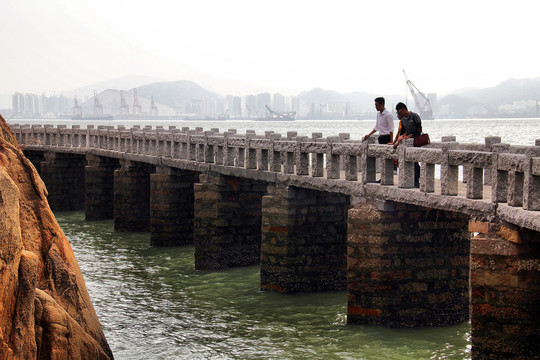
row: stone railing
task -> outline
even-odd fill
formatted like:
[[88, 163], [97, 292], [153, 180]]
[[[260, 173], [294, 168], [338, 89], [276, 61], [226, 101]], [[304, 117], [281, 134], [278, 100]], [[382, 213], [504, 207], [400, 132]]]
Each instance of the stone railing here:
[[[251, 129], [241, 136], [233, 129], [220, 133], [218, 129], [203, 132], [203, 128], [190, 129], [186, 127], [181, 129], [171, 126], [167, 130], [158, 126], [155, 130], [150, 126], [132, 128], [105, 126], [87, 128], [45, 125], [11, 125], [19, 143], [28, 148], [45, 148], [50, 147], [83, 152], [92, 149], [118, 153], [155, 157], [288, 175], [298, 177], [334, 180], [363, 185], [371, 183], [384, 187], [392, 186], [401, 189], [414, 188], [414, 162], [422, 163], [419, 194], [434, 194], [489, 202], [493, 204], [505, 203], [509, 206], [530, 211], [540, 211], [540, 140], [536, 140], [535, 146], [512, 146], [500, 143], [500, 137], [487, 137], [484, 144], [462, 144], [455, 142], [455, 137], [443, 137], [442, 141], [419, 148], [412, 147], [412, 140], [406, 140], [396, 150], [392, 146], [375, 144], [372, 138], [367, 141], [351, 140], [348, 134], [324, 138], [322, 133], [313, 133], [311, 137], [297, 136], [297, 132], [288, 132], [286, 138], [270, 130], [259, 136]], [[459, 166], [463, 167], [463, 182], [466, 187], [465, 195], [459, 193]], [[490, 186], [491, 193], [490, 199], [485, 197], [484, 186]], [[395, 159], [398, 165], [397, 185], [394, 178]], [[436, 189], [436, 173], [440, 174], [438, 185], [441, 189]], [[375, 183], [380, 171], [380, 185]]]

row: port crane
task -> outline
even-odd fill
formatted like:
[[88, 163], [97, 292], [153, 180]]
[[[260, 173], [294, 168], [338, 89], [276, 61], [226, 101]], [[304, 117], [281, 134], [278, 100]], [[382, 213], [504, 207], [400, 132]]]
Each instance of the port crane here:
[[78, 101], [76, 94], [74, 97], [74, 105], [72, 109], [72, 113], [73, 117], [82, 117], [82, 108]]
[[141, 116], [142, 112], [142, 107], [139, 102], [138, 97], [137, 89], [135, 87], [134, 90], [134, 97], [133, 112], [133, 116], [136, 117], [136, 118]]
[[123, 117], [128, 117], [129, 115], [129, 106], [126, 101], [125, 97], [124, 92], [122, 89], [120, 92], [121, 101], [120, 110], [120, 115]]
[[296, 112], [292, 111], [293, 112], [279, 112], [275, 111], [268, 107], [268, 105], [265, 105], [268, 112], [266, 117], [267, 119], [282, 120], [295, 120]]
[[152, 117], [157, 117], [158, 115], [158, 109], [156, 105], [155, 104], [153, 94], [151, 97], [150, 115]]
[[406, 84], [410, 91], [412, 96], [415, 103], [416, 108], [420, 115], [424, 119], [433, 119], [433, 112], [432, 107], [430, 101], [408, 78], [404, 69], [403, 72], [406, 80]]
[[103, 105], [99, 102], [99, 98], [97, 96], [97, 92], [98, 91], [94, 90], [94, 99], [93, 110], [93, 114], [95, 117], [99, 117], [103, 116]]

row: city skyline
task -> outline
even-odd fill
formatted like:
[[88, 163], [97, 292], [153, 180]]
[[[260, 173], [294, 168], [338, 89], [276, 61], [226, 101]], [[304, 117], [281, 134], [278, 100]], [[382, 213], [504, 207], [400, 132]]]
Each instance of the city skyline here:
[[338, 1], [328, 4], [303, 1], [287, 2], [279, 0], [269, 3], [234, 0], [227, 2], [213, 1], [169, 3], [163, 0], [157, 0], [151, 3], [97, 0], [52, 0], [48, 2], [8, 0], [3, 6], [4, 19], [0, 25], [0, 45], [6, 54], [0, 60], [0, 94], [23, 93], [61, 93], [89, 84], [129, 74], [144, 74], [168, 81], [191, 80], [212, 91], [242, 96], [250, 93], [275, 92], [291, 95], [317, 87], [344, 93], [359, 91], [382, 94], [403, 94], [405, 87], [402, 69], [423, 92], [443, 95], [464, 88], [493, 86], [509, 78], [532, 78], [540, 76], [537, 66], [540, 59], [538, 47], [534, 47], [535, 17], [540, 6], [530, 1], [518, 0], [510, 5], [494, 4], [486, 1], [441, 3], [436, 5], [427, 1], [400, 2], [391, 1], [380, 4], [367, 4], [350, 1]]

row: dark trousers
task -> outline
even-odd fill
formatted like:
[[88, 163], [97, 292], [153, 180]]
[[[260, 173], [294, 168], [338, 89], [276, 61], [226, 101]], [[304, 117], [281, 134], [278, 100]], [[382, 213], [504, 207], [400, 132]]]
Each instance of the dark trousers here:
[[389, 134], [387, 135], [379, 135], [378, 140], [379, 144], [387, 144], [392, 140]]

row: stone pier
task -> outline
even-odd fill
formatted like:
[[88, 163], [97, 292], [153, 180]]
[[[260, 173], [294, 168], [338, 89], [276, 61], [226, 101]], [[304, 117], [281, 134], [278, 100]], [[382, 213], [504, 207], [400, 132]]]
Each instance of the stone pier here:
[[471, 221], [469, 230], [478, 234], [471, 242], [472, 344], [472, 359], [540, 359], [540, 233], [508, 224], [500, 225], [492, 223]]
[[118, 159], [89, 154], [86, 156], [88, 165], [85, 167], [86, 187], [85, 212], [86, 220], [105, 220], [114, 218], [114, 171], [121, 167]]
[[155, 166], [149, 164], [127, 160], [121, 160], [121, 169], [114, 171], [114, 229], [117, 231], [150, 231], [150, 174], [155, 172]]
[[349, 210], [347, 275], [348, 279], [348, 323], [385, 325], [395, 327], [403, 327], [458, 324], [468, 320], [469, 316], [469, 270], [470, 236], [468, 230], [468, 216], [462, 214], [419, 207], [413, 205], [390, 202], [362, 203]]
[[263, 197], [262, 214], [261, 285], [261, 290], [273, 290], [285, 293], [342, 290], [346, 289], [346, 258], [347, 212], [349, 197], [342, 194], [318, 191], [288, 186], [274, 188], [273, 194]]
[[182, 170], [168, 167], [156, 167], [156, 173], [150, 175], [150, 223], [151, 245], [156, 246], [179, 246], [193, 244], [194, 225], [194, 183], [198, 181], [199, 177], [199, 173], [186, 170]]
[[260, 260], [261, 226], [261, 199], [267, 189], [267, 184], [264, 182], [209, 173], [205, 173], [200, 175], [200, 183], [194, 184], [195, 212], [194, 218], [195, 252], [195, 268], [200, 269], [217, 269], [258, 264]]
[[55, 152], [44, 152], [44, 159], [40, 164], [40, 175], [47, 187], [49, 205], [53, 211], [80, 210], [84, 209], [85, 197], [85, 174], [86, 156], [84, 155]]

